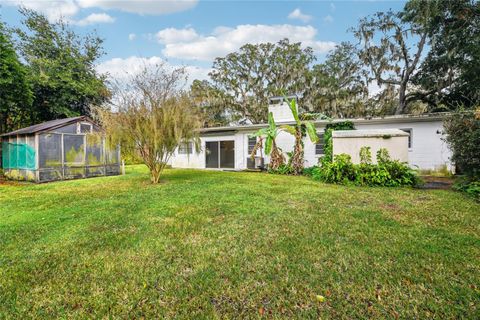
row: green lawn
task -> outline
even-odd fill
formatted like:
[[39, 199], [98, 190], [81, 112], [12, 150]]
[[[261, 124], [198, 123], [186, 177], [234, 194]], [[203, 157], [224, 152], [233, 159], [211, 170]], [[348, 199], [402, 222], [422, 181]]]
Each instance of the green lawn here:
[[[404, 188], [366, 188], [325, 185], [303, 177], [290, 177], [265, 174], [182, 170], [167, 170], [161, 185], [150, 185], [144, 166], [127, 167], [127, 175], [35, 185], [0, 185], [0, 318], [97, 318], [101, 317], [140, 318], [176, 317], [181, 318], [254, 318], [262, 316], [272, 318], [431, 318], [480, 318], [480, 204], [458, 193], [441, 190], [419, 190]], [[317, 301], [317, 294], [326, 297], [324, 302]]]

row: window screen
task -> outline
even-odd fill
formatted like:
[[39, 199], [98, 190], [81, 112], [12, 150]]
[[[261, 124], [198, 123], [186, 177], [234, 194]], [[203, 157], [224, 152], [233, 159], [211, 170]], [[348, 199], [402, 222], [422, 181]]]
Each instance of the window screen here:
[[77, 124], [75, 123], [66, 126], [55, 129], [54, 131], [60, 133], [65, 133], [76, 134], [77, 132]]
[[119, 149], [117, 148], [110, 148], [106, 147], [106, 163], [109, 164], [118, 164], [120, 163], [119, 154]]
[[61, 166], [62, 162], [61, 145], [61, 134], [41, 134], [39, 137], [39, 146], [38, 150], [39, 154], [39, 162], [40, 168], [48, 168], [57, 167]]
[[189, 143], [183, 143], [179, 145], [178, 152], [180, 154], [192, 154], [193, 147], [191, 142], [187, 142]]
[[315, 146], [315, 154], [318, 155], [322, 155], [325, 153], [324, 148], [325, 147], [324, 140], [324, 134], [322, 133], [317, 133], [317, 134], [319, 138], [318, 142]]
[[412, 137], [413, 129], [411, 128], [402, 128], [404, 129], [399, 129], [409, 134], [408, 141], [408, 148], [411, 149], [413, 144]]
[[91, 124], [81, 123], [80, 126], [80, 133], [91, 133], [92, 129], [91, 131], [92, 128]]
[[87, 135], [86, 138], [87, 143], [87, 147], [86, 149], [87, 153], [86, 158], [88, 167], [89, 166], [96, 166], [103, 165], [104, 163], [103, 143], [103, 139], [99, 137], [90, 135]]
[[64, 162], [67, 164], [85, 164], [85, 136], [81, 135], [64, 135], [63, 140], [64, 138]]
[[257, 137], [249, 137], [248, 140], [248, 154], [250, 155], [253, 151], [257, 142]]

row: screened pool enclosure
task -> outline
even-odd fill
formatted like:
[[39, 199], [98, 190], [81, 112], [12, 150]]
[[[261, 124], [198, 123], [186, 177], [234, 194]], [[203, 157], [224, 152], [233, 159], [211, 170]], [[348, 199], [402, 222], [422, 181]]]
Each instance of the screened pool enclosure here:
[[100, 130], [91, 120], [85, 117], [76, 117], [51, 121], [15, 131], [2, 135], [2, 166], [6, 177], [10, 179], [40, 182], [120, 174], [120, 148], [109, 148], [101, 135], [93, 134]]

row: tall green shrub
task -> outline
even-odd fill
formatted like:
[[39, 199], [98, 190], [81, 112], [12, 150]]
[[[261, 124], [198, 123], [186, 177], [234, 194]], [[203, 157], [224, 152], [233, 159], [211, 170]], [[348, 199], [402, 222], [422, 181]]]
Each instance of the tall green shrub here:
[[445, 140], [452, 151], [452, 159], [461, 173], [467, 175], [468, 177], [480, 179], [480, 108], [477, 113], [471, 112], [458, 112], [446, 118], [444, 122], [445, 135]]
[[322, 162], [332, 162], [333, 160], [333, 147], [332, 132], [335, 130], [355, 130], [355, 127], [353, 122], [349, 121], [344, 121], [342, 122], [330, 123], [326, 125], [326, 127], [324, 135], [324, 151], [325, 155], [321, 158]]

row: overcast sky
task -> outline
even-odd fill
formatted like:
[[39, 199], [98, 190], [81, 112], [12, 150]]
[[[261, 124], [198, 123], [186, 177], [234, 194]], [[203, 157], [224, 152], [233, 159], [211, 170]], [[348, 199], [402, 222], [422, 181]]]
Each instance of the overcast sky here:
[[320, 61], [324, 58], [326, 53], [341, 41], [352, 40], [352, 35], [346, 30], [355, 25], [360, 18], [378, 11], [399, 10], [403, 7], [405, 1], [217, 1], [139, 0], [135, 1], [119, 0], [37, 0], [0, 0], [0, 17], [11, 26], [20, 24], [19, 4], [44, 12], [51, 21], [62, 17], [70, 22], [75, 31], [82, 34], [95, 30], [105, 41], [105, 54], [97, 67], [99, 71], [117, 75], [140, 68], [145, 63], [156, 63], [164, 59], [173, 65], [187, 65], [192, 78], [206, 78], [214, 57], [227, 55], [246, 43], [275, 42], [283, 38], [299, 41], [313, 48]]

